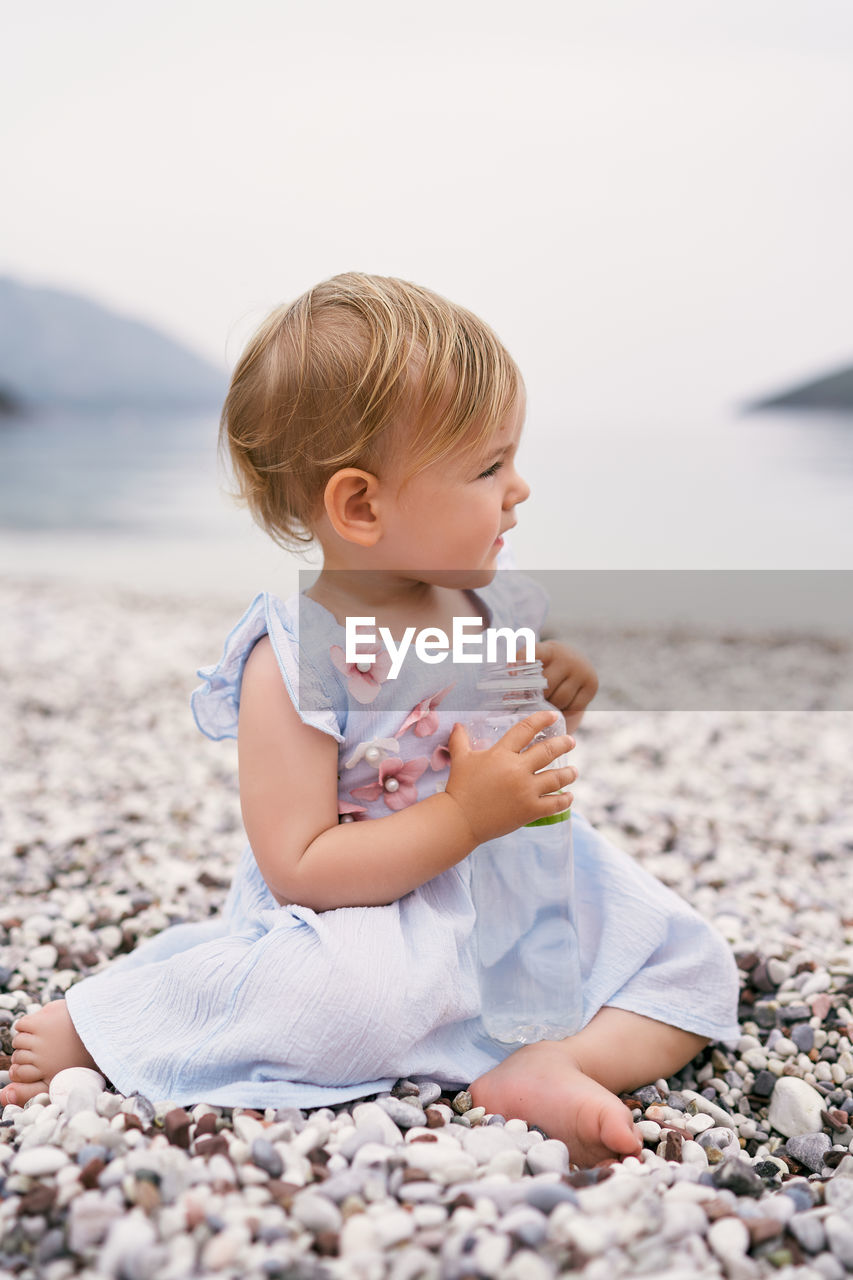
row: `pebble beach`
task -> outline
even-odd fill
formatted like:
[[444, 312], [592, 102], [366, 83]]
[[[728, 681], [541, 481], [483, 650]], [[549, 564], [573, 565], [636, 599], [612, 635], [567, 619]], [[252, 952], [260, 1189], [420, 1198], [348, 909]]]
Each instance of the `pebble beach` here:
[[[178, 1107], [170, 1100], [118, 1094], [86, 1084], [4, 1109], [0, 1121], [0, 1278], [178, 1280], [187, 1277], [303, 1278], [548, 1280], [563, 1273], [596, 1280], [624, 1277], [837, 1280], [853, 1271], [853, 715], [853, 698], [837, 696], [853, 679], [853, 644], [805, 634], [784, 638], [726, 637], [744, 679], [797, 683], [809, 671], [810, 710], [645, 710], [633, 704], [631, 677], [609, 682], [607, 710], [591, 709], [577, 733], [575, 803], [595, 825], [690, 902], [730, 940], [741, 972], [741, 1038], [711, 1046], [674, 1078], [652, 1082], [626, 1099], [644, 1143], [643, 1157], [579, 1171], [565, 1145], [539, 1129], [474, 1108], [464, 1081], [400, 1080], [389, 1094], [312, 1112]], [[192, 600], [100, 588], [0, 579], [0, 858], [5, 884], [0, 910], [0, 1085], [6, 1083], [14, 1020], [173, 922], [202, 919], [220, 908], [243, 844], [233, 742], [210, 743], [196, 730], [187, 704], [198, 666], [214, 661], [247, 600]], [[704, 668], [709, 639], [683, 630], [666, 644], [686, 672]], [[661, 635], [641, 632], [619, 641], [646, 674], [662, 665]], [[564, 633], [564, 638], [593, 654], [603, 637]]]

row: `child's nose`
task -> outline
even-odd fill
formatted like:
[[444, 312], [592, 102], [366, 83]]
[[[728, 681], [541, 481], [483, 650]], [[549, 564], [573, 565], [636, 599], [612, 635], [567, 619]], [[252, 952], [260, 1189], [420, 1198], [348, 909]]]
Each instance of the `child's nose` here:
[[526, 500], [530, 495], [530, 487], [517, 471], [514, 471], [505, 496], [504, 507], [509, 508]]

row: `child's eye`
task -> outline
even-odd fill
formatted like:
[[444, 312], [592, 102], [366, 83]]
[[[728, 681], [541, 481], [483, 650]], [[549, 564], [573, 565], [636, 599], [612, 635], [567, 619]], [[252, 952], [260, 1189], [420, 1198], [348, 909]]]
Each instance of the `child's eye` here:
[[487, 478], [495, 475], [502, 465], [502, 460], [498, 460], [489, 468], [480, 475], [479, 478]]

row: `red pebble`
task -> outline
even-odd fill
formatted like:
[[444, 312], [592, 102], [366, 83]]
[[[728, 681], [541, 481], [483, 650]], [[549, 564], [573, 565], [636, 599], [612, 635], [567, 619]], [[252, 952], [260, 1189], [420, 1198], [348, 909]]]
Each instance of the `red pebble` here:
[[175, 1108], [167, 1113], [163, 1122], [164, 1131], [169, 1143], [185, 1150], [189, 1150], [190, 1142], [190, 1127], [192, 1123], [191, 1117], [183, 1108]]

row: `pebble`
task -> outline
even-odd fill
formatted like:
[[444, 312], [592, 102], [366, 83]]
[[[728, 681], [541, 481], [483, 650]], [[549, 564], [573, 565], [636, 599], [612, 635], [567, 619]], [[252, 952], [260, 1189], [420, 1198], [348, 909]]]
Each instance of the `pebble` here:
[[687, 1128], [689, 1133], [695, 1137], [714, 1127], [715, 1121], [711, 1115], [703, 1113], [698, 1113], [687, 1118]]
[[554, 1139], [549, 1139], [534, 1145], [527, 1151], [527, 1164], [532, 1174], [550, 1172], [567, 1173], [569, 1169], [569, 1150], [564, 1142]]
[[814, 1047], [815, 1038], [813, 1029], [807, 1022], [793, 1027], [791, 1031], [791, 1038], [799, 1051], [808, 1054], [810, 1050]]
[[708, 1244], [716, 1256], [724, 1263], [740, 1258], [746, 1253], [750, 1245], [750, 1238], [747, 1226], [739, 1217], [728, 1216], [718, 1219], [709, 1226], [707, 1234]]
[[824, 1184], [824, 1200], [827, 1205], [847, 1216], [853, 1216], [853, 1178], [843, 1176], [839, 1177], [836, 1169], [836, 1175]]
[[103, 1241], [112, 1224], [127, 1213], [122, 1197], [94, 1190], [84, 1190], [71, 1201], [68, 1214], [68, 1241], [70, 1249], [76, 1253], [81, 1254]]
[[548, 1219], [544, 1213], [528, 1204], [518, 1206], [504, 1215], [500, 1223], [500, 1229], [525, 1246], [535, 1249], [545, 1240], [548, 1228]]
[[356, 1127], [360, 1129], [367, 1126], [377, 1127], [382, 1135], [382, 1140], [392, 1146], [400, 1142], [401, 1138], [400, 1130], [391, 1117], [387, 1110], [381, 1107], [375, 1102], [364, 1102], [354, 1106], [351, 1114]]
[[731, 1146], [737, 1146], [737, 1136], [734, 1130], [728, 1127], [714, 1126], [712, 1121], [712, 1127], [705, 1130], [698, 1135], [697, 1140], [698, 1144], [707, 1150], [712, 1149], [723, 1150]]
[[80, 1110], [94, 1107], [97, 1099], [106, 1088], [104, 1077], [96, 1071], [83, 1067], [72, 1067], [58, 1072], [52, 1079], [49, 1086], [49, 1096], [52, 1102], [67, 1109], [73, 1114], [75, 1110]]
[[424, 1109], [418, 1104], [414, 1105], [410, 1102], [392, 1097], [378, 1098], [378, 1106], [386, 1112], [399, 1129], [407, 1129], [426, 1125], [426, 1117]]
[[760, 1070], [757, 1074], [753, 1086], [753, 1093], [760, 1098], [769, 1098], [773, 1091], [777, 1082], [778, 1078], [775, 1073], [765, 1070]]
[[793, 1076], [784, 1076], [777, 1081], [772, 1094], [768, 1111], [768, 1124], [787, 1138], [813, 1133], [821, 1129], [821, 1115], [825, 1105], [824, 1097], [803, 1080]]
[[[475, 1109], [468, 1090], [425, 1079], [399, 1080], [388, 1097], [317, 1110], [179, 1107], [160, 1099], [121, 1098], [96, 1078], [88, 1092], [52, 1082], [49, 1098], [4, 1110], [0, 1147], [2, 1268], [69, 1280], [80, 1254], [88, 1273], [132, 1280], [200, 1274], [263, 1276], [336, 1274], [393, 1280], [457, 1280], [469, 1273], [509, 1280], [552, 1280], [575, 1249], [585, 1280], [617, 1280], [637, 1273], [686, 1280], [717, 1267], [731, 1280], [798, 1271], [800, 1248], [814, 1279], [838, 1280], [853, 1269], [853, 1154], [843, 1154], [853, 1135], [843, 1116], [853, 1113], [850, 994], [852, 927], [842, 920], [853, 889], [853, 824], [837, 798], [848, 784], [850, 720], [808, 717], [780, 733], [769, 717], [721, 713], [661, 720], [626, 711], [584, 731], [590, 776], [602, 779], [588, 796], [590, 816], [723, 929], [735, 944], [745, 987], [743, 1034], [733, 1046], [713, 1046], [675, 1077], [634, 1090], [636, 1131], [646, 1144], [642, 1159], [578, 1176], [562, 1143], [526, 1124]], [[0, 772], [0, 808], [15, 823], [11, 841], [28, 855], [11, 861], [0, 922], [0, 1042], [19, 1015], [88, 972], [133, 932], [144, 938], [172, 918], [205, 918], [221, 904], [239, 834], [233, 788], [222, 786], [221, 745], [208, 762], [174, 691], [208, 634], [228, 631], [210, 611], [176, 611], [158, 602], [112, 604], [94, 592], [86, 608], [56, 588], [0, 585], [6, 659], [14, 671], [9, 749]], [[748, 673], [785, 658], [794, 683], [807, 662], [826, 664], [826, 688], [837, 688], [851, 660], [804, 641], [788, 648], [726, 646]], [[650, 738], [661, 744], [660, 795], [637, 801], [636, 771]], [[115, 720], [113, 708], [140, 705], [141, 693], [157, 739]], [[137, 698], [117, 682], [115, 652], [122, 653], [121, 682], [144, 671]], [[172, 814], [179, 812], [205, 837], [188, 845]], [[660, 663], [659, 645], [636, 638], [648, 664]], [[803, 1164], [812, 1177], [792, 1177], [781, 1153]], [[193, 1140], [214, 1140], [219, 1153], [197, 1154]], [[654, 1152], [664, 1141], [681, 1160], [662, 1161]]]
[[256, 1166], [264, 1171], [272, 1178], [279, 1178], [283, 1172], [284, 1164], [281, 1156], [274, 1146], [265, 1137], [256, 1137], [252, 1143], [251, 1150], [251, 1159]]
[[12, 1161], [11, 1166], [11, 1172], [27, 1177], [38, 1178], [55, 1173], [70, 1163], [69, 1156], [60, 1148], [48, 1146], [36, 1146], [19, 1151]]
[[441, 1086], [436, 1082], [426, 1081], [418, 1085], [418, 1101], [420, 1105], [424, 1109], [437, 1101], [442, 1095]]
[[674, 1201], [668, 1198], [663, 1202], [663, 1214], [661, 1226], [661, 1235], [666, 1242], [673, 1242], [690, 1235], [703, 1236], [707, 1230], [708, 1222], [704, 1209], [700, 1205], [682, 1201]]
[[395, 1209], [389, 1208], [372, 1220], [380, 1246], [385, 1249], [392, 1249], [411, 1239], [414, 1234], [415, 1228], [411, 1214], [402, 1208]]
[[[520, 1151], [511, 1133], [507, 1134], [504, 1128], [476, 1127], [469, 1130], [459, 1129], [459, 1137], [463, 1149], [474, 1157], [479, 1165], [487, 1164], [497, 1157], [509, 1154], [518, 1160], [523, 1168], [524, 1160], [524, 1153]], [[546, 1145], [541, 1143], [534, 1150]]]
[[343, 1218], [339, 1207], [324, 1195], [308, 1190], [298, 1194], [293, 1200], [290, 1212], [297, 1221], [316, 1234], [325, 1231], [339, 1231], [343, 1223]]
[[829, 1247], [832, 1253], [846, 1269], [853, 1270], [853, 1223], [838, 1213], [833, 1212], [825, 1218], [823, 1224]]
[[713, 1184], [719, 1188], [733, 1192], [736, 1196], [761, 1196], [765, 1189], [761, 1179], [748, 1161], [737, 1157], [725, 1158], [722, 1163], [718, 1164], [711, 1175]]
[[786, 1152], [796, 1160], [814, 1172], [819, 1173], [824, 1165], [825, 1157], [831, 1146], [831, 1139], [824, 1132], [801, 1135], [789, 1138], [786, 1144]]
[[559, 1204], [579, 1205], [579, 1199], [576, 1191], [562, 1183], [546, 1182], [531, 1180], [525, 1180], [522, 1189], [524, 1198], [527, 1204], [547, 1215]]
[[800, 1245], [807, 1253], [816, 1254], [824, 1249], [826, 1242], [826, 1234], [823, 1224], [823, 1216], [820, 1211], [811, 1210], [797, 1215], [788, 1222], [788, 1229]]
[[688, 1110], [691, 1114], [701, 1113], [710, 1116], [716, 1125], [731, 1128], [735, 1125], [731, 1114], [715, 1103], [701, 1095], [691, 1092], [687, 1096], [689, 1097]]

